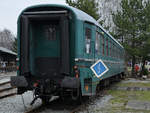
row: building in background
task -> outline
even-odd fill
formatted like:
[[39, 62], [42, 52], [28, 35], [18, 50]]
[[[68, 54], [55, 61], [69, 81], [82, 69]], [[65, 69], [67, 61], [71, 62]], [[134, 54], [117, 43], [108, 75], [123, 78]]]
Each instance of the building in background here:
[[0, 71], [2, 72], [6, 71], [4, 72], [9, 71], [15, 71], [16, 69], [16, 62], [17, 54], [14, 52], [13, 52], [10, 50], [3, 47], [0, 47]]

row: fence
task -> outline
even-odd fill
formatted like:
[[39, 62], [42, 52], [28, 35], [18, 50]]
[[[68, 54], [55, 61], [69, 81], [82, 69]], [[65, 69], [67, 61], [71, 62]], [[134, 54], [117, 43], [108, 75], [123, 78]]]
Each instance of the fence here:
[[0, 67], [0, 72], [8, 72], [17, 71], [17, 70], [16, 66], [7, 66], [5, 67]]

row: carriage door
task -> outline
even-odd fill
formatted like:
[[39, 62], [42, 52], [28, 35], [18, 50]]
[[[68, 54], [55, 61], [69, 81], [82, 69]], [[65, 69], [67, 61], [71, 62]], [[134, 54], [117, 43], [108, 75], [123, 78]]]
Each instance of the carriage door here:
[[84, 23], [84, 33], [85, 45], [84, 49], [85, 47], [84, 52], [84, 58], [88, 59], [89, 61], [93, 61], [95, 57], [95, 56], [94, 52], [95, 54], [94, 49], [95, 51], [94, 46], [95, 48], [94, 44], [95, 45], [93, 37], [94, 37], [94, 26], [93, 25], [88, 23]]

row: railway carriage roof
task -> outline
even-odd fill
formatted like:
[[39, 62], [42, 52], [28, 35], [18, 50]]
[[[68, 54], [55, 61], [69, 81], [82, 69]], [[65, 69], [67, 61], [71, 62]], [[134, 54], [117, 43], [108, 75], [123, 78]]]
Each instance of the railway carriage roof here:
[[57, 4], [40, 4], [42, 5], [37, 5], [31, 6], [22, 11], [22, 13], [29, 9], [35, 8], [46, 7], [50, 7], [48, 6], [54, 7], [58, 7], [67, 9], [72, 11], [75, 15], [78, 20], [86, 21], [94, 24], [98, 26], [98, 28], [99, 26], [101, 30], [102, 28], [103, 32], [104, 32], [113, 40], [123, 48], [123, 46], [115, 39], [99, 24], [95, 19], [86, 13], [78, 9], [67, 5]]

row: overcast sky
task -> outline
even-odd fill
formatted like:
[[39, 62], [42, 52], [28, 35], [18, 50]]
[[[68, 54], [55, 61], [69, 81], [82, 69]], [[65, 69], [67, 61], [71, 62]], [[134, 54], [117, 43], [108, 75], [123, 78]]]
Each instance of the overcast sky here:
[[4, 30], [2, 29], [6, 28], [10, 30], [16, 35], [17, 31], [17, 20], [18, 16], [23, 9], [29, 6], [37, 4], [42, 4], [40, 3], [45, 4], [45, 3], [54, 4], [65, 4], [65, 0], [0, 0], [0, 30]]

